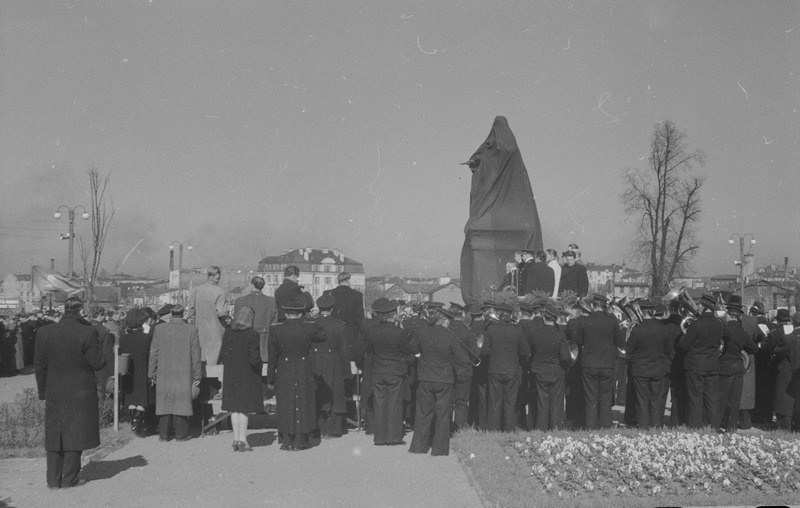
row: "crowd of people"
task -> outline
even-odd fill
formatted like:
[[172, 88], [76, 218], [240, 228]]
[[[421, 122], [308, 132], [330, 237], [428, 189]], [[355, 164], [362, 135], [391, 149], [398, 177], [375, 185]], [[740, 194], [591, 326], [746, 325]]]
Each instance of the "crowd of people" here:
[[682, 291], [659, 299], [630, 300], [589, 293], [576, 246], [570, 246], [559, 265], [555, 252], [523, 252], [494, 297], [467, 306], [452, 302], [408, 302], [378, 298], [365, 316], [362, 294], [349, 286], [349, 273], [338, 274], [339, 286], [315, 300], [299, 285], [299, 269], [286, 266], [283, 283], [272, 297], [263, 294], [264, 279], [253, 277], [251, 294], [238, 298], [231, 313], [226, 310], [217, 267], [209, 267], [207, 283], [194, 289], [186, 306], [169, 304], [157, 310], [133, 308], [127, 311], [84, 310], [79, 298], [69, 298], [59, 322], [37, 315], [33, 357], [40, 397], [47, 401], [46, 438], [49, 487], [60, 488], [76, 485], [81, 450], [96, 446], [97, 398], [113, 386], [114, 343], [129, 361], [120, 381], [121, 403], [129, 416], [132, 430], [143, 437], [157, 432], [160, 440], [190, 440], [189, 417], [200, 416], [203, 425], [223, 420], [202, 414], [209, 399], [220, 398], [222, 411], [230, 414], [234, 452], [252, 451], [247, 439], [248, 416], [266, 411], [265, 401], [274, 396], [280, 450], [303, 450], [347, 432], [349, 425], [363, 425], [378, 446], [406, 445], [404, 436], [414, 429], [408, 452], [447, 456], [452, 431], [468, 426], [491, 431], [575, 428], [598, 429], [611, 427], [613, 405], [625, 406], [623, 425], [647, 428], [665, 425], [667, 400], [672, 398], [668, 424], [735, 432], [757, 423], [798, 431], [800, 371], [800, 315], [779, 309], [774, 322], [768, 322], [759, 301], [744, 310], [740, 297], [706, 293], [696, 303]]

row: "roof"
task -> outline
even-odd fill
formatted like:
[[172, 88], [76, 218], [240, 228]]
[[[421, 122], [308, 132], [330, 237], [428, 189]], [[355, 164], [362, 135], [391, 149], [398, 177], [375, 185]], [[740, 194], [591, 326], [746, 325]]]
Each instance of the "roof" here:
[[425, 284], [403, 283], [399, 283], [393, 285], [386, 290], [389, 291], [393, 288], [396, 287], [400, 289], [407, 294], [429, 294], [442, 287], [438, 284]]
[[[322, 264], [325, 260], [330, 259], [335, 265], [350, 265], [356, 268], [364, 269], [362, 263], [346, 257], [337, 249], [322, 249], [305, 248], [301, 249], [295, 249], [277, 256], [267, 256], [260, 261], [258, 265], [271, 264], [290, 264], [299, 265]], [[304, 255], [308, 251], [308, 260]]]
[[20, 281], [30, 281], [31, 279], [31, 274], [29, 273], [17, 273], [13, 275]]

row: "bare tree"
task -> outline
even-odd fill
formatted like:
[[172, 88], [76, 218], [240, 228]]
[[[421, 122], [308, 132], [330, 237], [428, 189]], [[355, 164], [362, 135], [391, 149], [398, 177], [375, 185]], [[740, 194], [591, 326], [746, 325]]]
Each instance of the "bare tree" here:
[[690, 262], [699, 248], [699, 242], [695, 235], [695, 228], [701, 213], [699, 194], [705, 180], [693, 172], [694, 165], [704, 165], [704, 154], [699, 150], [689, 151], [686, 145], [686, 135], [668, 120], [655, 125], [646, 168], [627, 171], [624, 177], [625, 189], [621, 196], [627, 216], [635, 219], [637, 223], [636, 237], [633, 243], [634, 254], [644, 262], [651, 280], [651, 295], [665, 295], [673, 278], [684, 275]]
[[110, 225], [115, 213], [110, 193], [107, 193], [110, 173], [102, 177], [96, 165], [91, 165], [88, 171], [90, 189], [91, 211], [91, 238], [92, 258], [86, 281], [91, 299], [93, 295], [93, 290], [100, 268], [100, 263]]
[[79, 254], [81, 259], [83, 270], [83, 274], [82, 276], [84, 281], [88, 280], [89, 263], [89, 259], [91, 252], [90, 246], [88, 244], [80, 234], [77, 237], [79, 248]]

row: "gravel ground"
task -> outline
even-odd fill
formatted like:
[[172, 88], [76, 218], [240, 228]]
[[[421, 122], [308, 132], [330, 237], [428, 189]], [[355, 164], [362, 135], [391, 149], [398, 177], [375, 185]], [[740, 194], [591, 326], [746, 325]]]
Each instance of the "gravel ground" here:
[[[78, 488], [50, 491], [45, 486], [45, 459], [0, 459], [0, 506], [29, 507], [57, 506], [62, 507], [124, 507], [128, 506], [217, 507], [241, 506], [321, 507], [481, 507], [482, 503], [453, 452], [449, 457], [434, 457], [407, 453], [408, 446], [377, 447], [372, 444], [372, 437], [355, 431], [339, 439], [325, 440], [317, 447], [301, 452], [279, 451], [274, 429], [251, 429], [248, 436], [254, 452], [234, 453], [231, 448], [232, 434], [224, 431], [217, 435], [196, 438], [186, 442], [160, 442], [156, 436], [134, 440], [101, 460], [87, 464], [80, 475], [88, 482]], [[35, 385], [31, 375], [0, 379], [0, 400], [9, 400], [7, 392]], [[411, 434], [405, 440], [410, 444]]]

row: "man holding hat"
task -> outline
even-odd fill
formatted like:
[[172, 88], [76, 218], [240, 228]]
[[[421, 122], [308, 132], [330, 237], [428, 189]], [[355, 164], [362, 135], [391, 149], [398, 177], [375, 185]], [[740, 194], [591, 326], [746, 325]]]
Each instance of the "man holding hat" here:
[[626, 351], [635, 397], [635, 415], [639, 428], [661, 427], [664, 414], [664, 409], [661, 404], [671, 366], [678, 330], [656, 319], [655, 315], [665, 312], [665, 306], [648, 300], [639, 300], [639, 305], [644, 319], [632, 329], [626, 345]]
[[410, 345], [412, 352], [420, 354], [417, 372], [418, 384], [416, 398], [416, 407], [413, 438], [409, 449], [410, 453], [426, 453], [430, 450], [432, 456], [449, 455], [450, 415], [453, 397], [454, 374], [453, 367], [456, 362], [462, 363], [469, 360], [465, 351], [458, 342], [458, 338], [448, 327], [455, 315], [447, 310], [437, 306], [435, 325], [425, 328], [419, 328], [413, 333]]
[[719, 358], [722, 345], [728, 339], [725, 324], [714, 314], [718, 306], [717, 298], [705, 292], [699, 301], [704, 310], [697, 319], [691, 323], [678, 344], [679, 349], [685, 352], [684, 363], [687, 391], [687, 423], [690, 428], [699, 428], [710, 425], [716, 425], [719, 420]]
[[612, 427], [612, 410], [614, 387], [614, 374], [618, 349], [625, 349], [625, 331], [620, 328], [615, 317], [605, 312], [606, 297], [595, 293], [590, 304], [592, 311], [589, 315], [578, 321], [573, 341], [579, 346], [581, 361], [585, 427], [591, 429]]
[[397, 304], [385, 298], [381, 298], [372, 303], [373, 317], [378, 321], [374, 326], [362, 328], [365, 339], [365, 349], [371, 360], [372, 373], [371, 373], [374, 414], [372, 425], [375, 445], [403, 445], [403, 385], [407, 372], [407, 357], [412, 351], [410, 345], [410, 333], [395, 324]]
[[39, 398], [45, 401], [45, 447], [47, 454], [47, 484], [50, 489], [68, 488], [84, 483], [77, 478], [81, 468], [82, 451], [100, 446], [98, 395], [94, 373], [105, 365], [105, 361], [96, 330], [79, 315], [84, 303], [80, 298], [70, 297], [66, 300], [64, 317], [57, 324], [41, 327], [37, 330], [34, 355], [35, 373]]
[[276, 398], [277, 429], [282, 443], [281, 450], [288, 451], [303, 450], [309, 448], [309, 435], [316, 427], [316, 411], [314, 397], [313, 371], [309, 357], [312, 343], [326, 341], [325, 330], [315, 322], [307, 322], [302, 319], [307, 306], [305, 301], [290, 301], [283, 304], [286, 321], [271, 325], [269, 333], [268, 375], [267, 380], [270, 387], [275, 390]]
[[346, 350], [346, 330], [345, 323], [331, 316], [335, 300], [331, 294], [325, 294], [316, 300], [319, 314], [315, 321], [325, 332], [326, 338], [325, 342], [313, 343], [310, 355], [315, 386], [315, 396], [317, 416], [317, 428], [321, 438], [341, 437], [344, 430], [344, 419], [346, 412], [344, 380], [350, 377], [350, 364]]
[[[492, 319], [483, 331], [484, 341], [481, 346], [481, 355], [488, 358], [488, 395], [487, 430], [512, 432], [516, 427], [516, 403], [521, 382], [522, 369], [521, 364], [526, 364], [530, 355], [529, 345], [522, 329], [511, 323], [509, 319]], [[505, 317], [510, 317], [513, 309], [505, 305], [487, 301], [483, 306], [492, 315], [498, 312]]]

